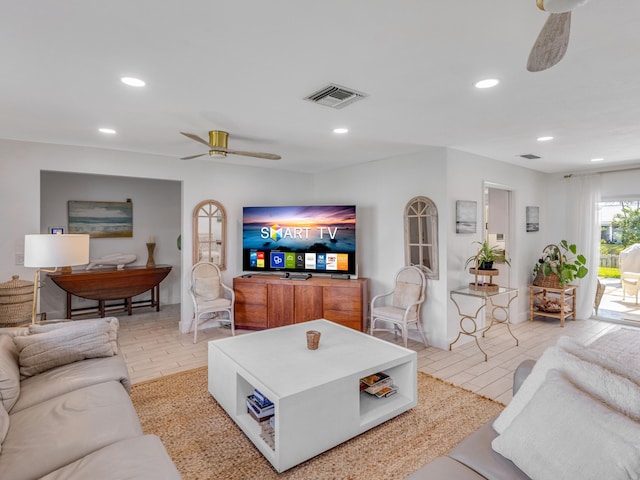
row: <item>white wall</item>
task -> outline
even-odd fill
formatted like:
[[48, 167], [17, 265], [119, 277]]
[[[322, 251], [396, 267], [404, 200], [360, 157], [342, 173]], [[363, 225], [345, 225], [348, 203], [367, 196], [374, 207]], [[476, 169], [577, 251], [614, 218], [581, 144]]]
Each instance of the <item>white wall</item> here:
[[[30, 280], [34, 270], [15, 265], [15, 254], [23, 249], [23, 235], [40, 229], [40, 170], [171, 180], [182, 182], [181, 214], [183, 246], [191, 245], [191, 217], [194, 206], [204, 199], [215, 199], [224, 205], [228, 215], [228, 266], [223, 278], [228, 282], [241, 271], [241, 219], [243, 206], [273, 204], [342, 203], [357, 204], [358, 228], [357, 232], [359, 275], [370, 279], [372, 295], [388, 290], [398, 268], [404, 264], [403, 233], [403, 214], [406, 203], [415, 196], [423, 195], [432, 199], [439, 210], [439, 279], [430, 281], [422, 321], [431, 344], [445, 349], [458, 333], [459, 319], [447, 293], [466, 284], [471, 280], [464, 267], [465, 259], [475, 252], [472, 242], [482, 240], [481, 228], [476, 235], [455, 234], [455, 200], [473, 200], [482, 205], [484, 180], [507, 186], [513, 191], [512, 235], [510, 283], [520, 291], [512, 310], [512, 319], [519, 322], [527, 318], [529, 284], [533, 265], [546, 244], [563, 238], [564, 203], [562, 179], [459, 151], [440, 147], [426, 148], [417, 153], [312, 175], [249, 167], [204, 160], [187, 162], [168, 157], [86, 148], [7, 141], [0, 141], [0, 163], [3, 169], [0, 182], [0, 216], [5, 222], [5, 233], [0, 238], [0, 279], [9, 279], [14, 272]], [[188, 267], [192, 264], [191, 249], [186, 246], [182, 251], [181, 327], [184, 331], [190, 325], [192, 309], [188, 293]], [[540, 232], [525, 233], [525, 206], [540, 206]]]
[[[191, 215], [196, 204], [205, 199], [216, 199], [225, 206], [228, 216], [228, 268], [223, 274], [225, 281], [230, 282], [241, 270], [240, 235], [242, 206], [252, 204], [280, 204], [308, 202], [313, 183], [312, 177], [308, 175], [201, 160], [186, 162], [176, 158], [100, 149], [0, 140], [0, 164], [2, 168], [0, 179], [0, 217], [4, 222], [4, 232], [0, 238], [0, 279], [9, 280], [13, 274], [19, 274], [22, 278], [32, 280], [34, 270], [16, 264], [15, 255], [24, 251], [24, 234], [40, 231], [40, 175], [42, 170], [51, 171], [72, 172], [179, 181], [183, 183], [181, 201], [183, 246], [191, 245]], [[186, 330], [191, 323], [192, 307], [187, 291], [189, 267], [192, 263], [191, 248], [184, 247], [181, 253], [182, 270], [181, 313], [181, 329]]]

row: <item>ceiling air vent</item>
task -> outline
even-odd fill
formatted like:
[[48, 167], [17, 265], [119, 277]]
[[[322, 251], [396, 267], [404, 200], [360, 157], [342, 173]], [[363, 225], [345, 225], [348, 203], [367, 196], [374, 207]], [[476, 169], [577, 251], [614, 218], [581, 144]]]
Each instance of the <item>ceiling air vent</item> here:
[[331, 84], [305, 97], [304, 99], [318, 104], [338, 109], [342, 108], [360, 99], [367, 97], [367, 94], [334, 84]]
[[542, 157], [532, 154], [522, 154], [524, 155], [520, 155], [520, 157], [531, 160], [535, 159], [539, 159]]

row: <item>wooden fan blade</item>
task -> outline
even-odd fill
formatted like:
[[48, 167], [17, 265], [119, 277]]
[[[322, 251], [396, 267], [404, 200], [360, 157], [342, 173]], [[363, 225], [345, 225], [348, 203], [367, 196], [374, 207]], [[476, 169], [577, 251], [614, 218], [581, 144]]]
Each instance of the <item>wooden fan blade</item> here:
[[277, 160], [281, 159], [281, 155], [267, 153], [257, 152], [253, 152], [234, 150], [218, 147], [214, 147], [210, 150], [229, 154], [233, 154], [245, 156], [265, 159], [272, 160]]
[[567, 50], [569, 40], [571, 19], [571, 12], [564, 12], [566, 13], [551, 14], [545, 23], [530, 53], [527, 64], [527, 70], [531, 72], [537, 72], [545, 70], [557, 64], [564, 56]]
[[188, 160], [200, 157], [208, 154], [206, 154], [206, 153], [204, 154], [200, 154], [184, 157], [181, 158], [181, 160]]
[[207, 141], [198, 136], [194, 134], [182, 132], [179, 132], [183, 135], [195, 141], [203, 144], [210, 148], [212, 146]]

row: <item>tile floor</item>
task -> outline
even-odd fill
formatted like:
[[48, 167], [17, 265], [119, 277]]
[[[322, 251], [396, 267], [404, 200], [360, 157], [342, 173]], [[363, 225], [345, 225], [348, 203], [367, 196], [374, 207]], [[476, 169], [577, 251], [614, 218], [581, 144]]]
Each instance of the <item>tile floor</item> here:
[[[456, 347], [451, 351], [428, 347], [419, 342], [410, 340], [408, 346], [417, 352], [419, 370], [506, 404], [511, 400], [512, 375], [515, 368], [524, 359], [537, 359], [547, 347], [553, 345], [560, 336], [567, 335], [582, 341], [589, 341], [613, 329], [620, 328], [617, 324], [591, 319], [565, 322], [565, 328], [559, 328], [559, 320], [542, 318], [533, 322], [527, 321], [510, 326], [521, 344], [516, 347], [514, 340], [508, 333], [505, 325], [496, 325], [479, 341], [489, 357], [487, 363], [473, 341]], [[205, 365], [207, 361], [207, 341], [231, 335], [228, 328], [212, 328], [198, 331], [198, 344], [193, 345], [193, 334], [179, 333], [178, 328], [179, 305], [167, 305], [159, 312], [137, 313], [131, 316], [120, 316], [120, 345], [127, 362], [133, 384]], [[394, 342], [394, 336], [383, 334], [375, 334]], [[236, 330], [237, 334], [245, 334], [246, 330]]]

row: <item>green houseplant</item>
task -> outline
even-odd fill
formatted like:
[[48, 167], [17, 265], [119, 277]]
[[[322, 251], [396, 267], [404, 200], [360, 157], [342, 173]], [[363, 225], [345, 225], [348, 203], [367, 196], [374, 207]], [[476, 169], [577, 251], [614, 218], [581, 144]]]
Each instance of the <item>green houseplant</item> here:
[[557, 280], [560, 286], [570, 284], [573, 280], [586, 277], [588, 271], [586, 264], [586, 259], [584, 255], [577, 253], [577, 246], [574, 244], [569, 244], [566, 240], [562, 240], [558, 245], [549, 245], [543, 249], [543, 254], [534, 267], [533, 271], [536, 276], [534, 281], [534, 285], [538, 285], [548, 280], [547, 277], [557, 276]]
[[492, 270], [494, 261], [503, 262], [510, 266], [510, 263], [507, 257], [506, 251], [496, 246], [491, 246], [485, 241], [483, 242], [473, 242], [476, 244], [481, 245], [477, 253], [466, 260], [465, 267], [466, 269], [471, 263], [475, 268], [475, 262], [477, 257], [478, 270]]

